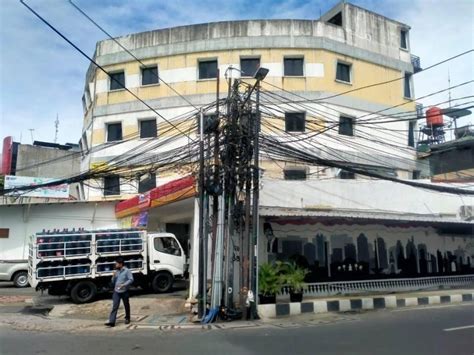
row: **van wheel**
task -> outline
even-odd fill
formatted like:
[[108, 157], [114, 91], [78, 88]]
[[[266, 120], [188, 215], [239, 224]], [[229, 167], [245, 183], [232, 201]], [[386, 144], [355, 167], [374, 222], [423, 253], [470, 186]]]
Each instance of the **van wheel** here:
[[158, 272], [153, 279], [152, 284], [152, 288], [155, 293], [165, 293], [170, 291], [172, 287], [174, 281], [172, 275], [167, 272]]
[[74, 285], [71, 291], [71, 298], [74, 303], [78, 304], [90, 302], [96, 298], [97, 292], [97, 287], [93, 282], [89, 281], [81, 281]]
[[23, 288], [29, 286], [28, 277], [28, 273], [25, 271], [20, 271], [14, 274], [13, 280], [14, 286], [18, 288]]

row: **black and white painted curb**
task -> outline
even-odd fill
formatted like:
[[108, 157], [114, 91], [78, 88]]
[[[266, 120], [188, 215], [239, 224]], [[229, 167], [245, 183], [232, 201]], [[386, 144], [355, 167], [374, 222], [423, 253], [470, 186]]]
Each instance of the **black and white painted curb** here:
[[425, 305], [430, 305], [467, 302], [472, 302], [474, 298], [474, 292], [464, 292], [447, 295], [435, 295], [415, 297], [398, 297], [393, 295], [389, 296], [353, 298], [319, 300], [297, 303], [280, 303], [274, 304], [258, 305], [258, 313], [263, 318], [271, 318], [308, 313], [340, 312], [362, 310], [385, 309]]

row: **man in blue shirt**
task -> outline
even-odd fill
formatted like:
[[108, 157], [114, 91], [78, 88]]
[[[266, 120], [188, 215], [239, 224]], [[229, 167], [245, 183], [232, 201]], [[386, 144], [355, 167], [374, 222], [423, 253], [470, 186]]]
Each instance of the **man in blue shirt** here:
[[105, 325], [110, 327], [114, 327], [115, 325], [117, 313], [120, 303], [120, 299], [123, 302], [125, 310], [125, 324], [130, 324], [130, 312], [129, 295], [128, 291], [129, 287], [134, 281], [133, 276], [131, 272], [128, 268], [124, 266], [124, 262], [123, 258], [116, 258], [116, 270], [113, 275], [112, 280], [112, 284], [114, 288], [113, 297], [113, 305], [112, 310], [110, 314], [109, 321]]

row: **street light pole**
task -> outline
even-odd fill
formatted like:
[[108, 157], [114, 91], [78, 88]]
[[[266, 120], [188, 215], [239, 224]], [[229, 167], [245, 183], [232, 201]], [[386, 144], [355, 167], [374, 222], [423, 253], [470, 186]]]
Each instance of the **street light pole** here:
[[200, 128], [199, 133], [200, 137], [199, 144], [200, 157], [199, 176], [199, 261], [198, 268], [199, 266], [198, 279], [199, 294], [198, 309], [198, 316], [201, 320], [205, 315], [207, 294], [205, 268], [205, 255], [207, 251], [204, 248], [204, 238], [206, 237], [204, 232], [205, 228], [204, 223], [204, 201], [205, 197], [204, 184], [204, 133], [203, 112], [201, 108], [199, 115], [199, 124]]

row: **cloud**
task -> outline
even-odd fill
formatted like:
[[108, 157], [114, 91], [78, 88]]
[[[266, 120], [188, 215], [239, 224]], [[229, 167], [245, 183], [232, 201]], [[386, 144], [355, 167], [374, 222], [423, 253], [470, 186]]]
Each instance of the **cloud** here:
[[[36, 18], [17, 1], [5, 0], [0, 9], [0, 68], [1, 96], [0, 137], [11, 134], [18, 140], [22, 137], [23, 142], [30, 143], [30, 128], [34, 130], [34, 139], [50, 141], [54, 139], [54, 121], [58, 113], [60, 120], [59, 142], [77, 142], [82, 128], [82, 108], [81, 99], [85, 73], [90, 63]], [[137, 0], [125, 1], [107, 0], [99, 1], [77, 0], [75, 2], [115, 36], [154, 29], [189, 24], [249, 18], [303, 18], [316, 19], [335, 4], [337, 0], [325, 1], [280, 0], [276, 1], [222, 0], [217, 7], [214, 0], [191, 1], [179, 0], [163, 2], [152, 0]], [[412, 52], [421, 57], [423, 67], [431, 64], [467, 49], [473, 48], [473, 3], [469, 0], [445, 1], [416, 0], [410, 1], [394, 1], [365, 0], [353, 2], [358, 5], [408, 24], [412, 26], [410, 37]], [[96, 41], [104, 39], [104, 35], [71, 7], [66, 1], [52, 0], [26, 0], [29, 4], [63, 32], [89, 55], [93, 54]], [[447, 87], [447, 73], [449, 68], [452, 86], [473, 77], [472, 54], [424, 73], [415, 76], [416, 97]], [[453, 97], [472, 95], [474, 89], [472, 85], [451, 91]], [[447, 100], [447, 93], [422, 102], [429, 104]]]

